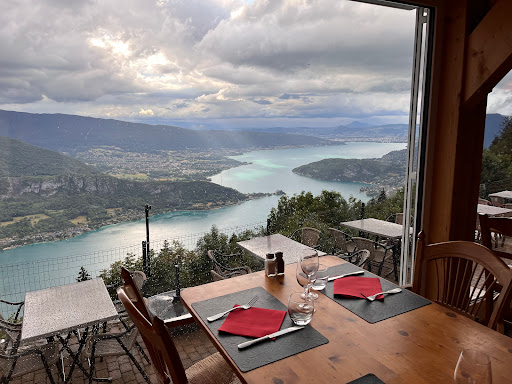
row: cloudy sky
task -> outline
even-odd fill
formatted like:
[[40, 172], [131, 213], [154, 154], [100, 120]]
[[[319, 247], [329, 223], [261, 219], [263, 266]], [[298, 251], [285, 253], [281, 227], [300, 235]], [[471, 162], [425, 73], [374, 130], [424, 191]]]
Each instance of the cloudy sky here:
[[[295, 126], [333, 126], [357, 120], [373, 123], [406, 123], [408, 119], [410, 84], [415, 13], [343, 0], [64, 0], [1, 0], [0, 8], [0, 109], [40, 113], [61, 113], [199, 128]], [[488, 112], [512, 115], [512, 81], [508, 75], [495, 89], [489, 100]]]

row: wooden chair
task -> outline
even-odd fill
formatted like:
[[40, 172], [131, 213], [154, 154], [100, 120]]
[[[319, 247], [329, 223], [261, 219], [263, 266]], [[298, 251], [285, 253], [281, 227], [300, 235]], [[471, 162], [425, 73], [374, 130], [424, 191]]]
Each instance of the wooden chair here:
[[[338, 256], [342, 256], [344, 259], [346, 255], [350, 258], [350, 257], [357, 249], [356, 245], [353, 241], [351, 236], [344, 232], [340, 230], [333, 228], [328, 228], [334, 240], [334, 246], [332, 252], [333, 255]], [[346, 260], [350, 261], [350, 259]]]
[[[156, 316], [161, 314], [150, 312], [150, 303], [148, 299], [142, 296], [142, 294], [130, 271], [123, 267], [121, 267], [121, 276], [125, 282], [124, 286], [127, 293], [132, 300], [139, 311], [147, 318], [151, 320]], [[193, 317], [188, 313], [180, 316], [162, 319], [168, 328], [189, 324], [194, 322]]]
[[198, 362], [186, 370], [185, 370], [175, 345], [172, 338], [168, 332], [166, 326], [162, 320], [156, 317], [151, 320], [138, 310], [137, 306], [132, 300], [126, 290], [125, 285], [117, 290], [118, 296], [125, 307], [134, 324], [138, 328], [146, 346], [154, 367], [159, 384], [168, 384], [172, 381], [175, 384], [201, 384], [240, 383], [240, 382], [227, 363], [218, 352]]
[[243, 262], [242, 255], [237, 253], [235, 254], [224, 255], [214, 250], [208, 250], [207, 254], [209, 259], [213, 262], [213, 268], [210, 272], [214, 281], [222, 280], [224, 279], [242, 275], [252, 273], [250, 267], [242, 265], [238, 267], [229, 267], [222, 263], [219, 259], [225, 259], [223, 260], [238, 258], [240, 259], [240, 264], [244, 263]]
[[[489, 249], [479, 244], [466, 241], [453, 241], [427, 245], [425, 241], [425, 234], [421, 232], [418, 239], [412, 289], [415, 293], [419, 294], [460, 314], [483, 324], [493, 329], [503, 331], [503, 314], [504, 306], [510, 302], [512, 286], [512, 272], [506, 264]], [[503, 287], [497, 296], [498, 282]]]
[[307, 227], [303, 227], [294, 231], [290, 237], [292, 239], [296, 238], [300, 233], [300, 242], [305, 245], [312, 248], [316, 248], [320, 245], [318, 243], [321, 236], [321, 231], [315, 228]]
[[390, 246], [373, 241], [369, 239], [358, 237], [352, 237], [353, 240], [358, 250], [366, 249], [370, 252], [370, 256], [368, 260], [367, 266], [369, 271], [371, 272], [372, 266], [377, 266], [378, 269], [377, 274], [381, 276], [384, 264], [387, 260], [392, 260], [393, 264], [393, 270], [389, 272], [386, 276], [388, 276], [394, 272], [396, 281], [398, 278], [398, 270], [397, 261], [394, 254], [394, 250], [393, 246]]

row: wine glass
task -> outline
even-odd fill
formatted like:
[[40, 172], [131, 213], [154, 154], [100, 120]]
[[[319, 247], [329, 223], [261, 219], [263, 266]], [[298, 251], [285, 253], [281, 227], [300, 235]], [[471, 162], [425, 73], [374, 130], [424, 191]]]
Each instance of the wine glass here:
[[311, 288], [316, 279], [316, 273], [319, 267], [319, 259], [317, 251], [310, 248], [308, 248], [303, 250], [300, 256], [298, 267], [300, 266], [302, 272], [306, 275], [308, 280], [305, 289], [304, 296], [308, 297], [309, 299], [314, 300], [318, 298], [318, 294], [311, 292]]
[[476, 350], [466, 349], [461, 352], [454, 372], [454, 382], [457, 384], [492, 384], [491, 362], [488, 356], [484, 353]]

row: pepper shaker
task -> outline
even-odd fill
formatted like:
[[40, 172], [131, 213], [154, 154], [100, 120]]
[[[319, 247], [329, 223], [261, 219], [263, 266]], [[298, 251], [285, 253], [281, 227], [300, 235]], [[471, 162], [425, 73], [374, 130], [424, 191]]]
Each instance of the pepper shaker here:
[[284, 275], [285, 266], [283, 258], [283, 252], [279, 251], [275, 253], [276, 263], [276, 274], [277, 276], [281, 276]]

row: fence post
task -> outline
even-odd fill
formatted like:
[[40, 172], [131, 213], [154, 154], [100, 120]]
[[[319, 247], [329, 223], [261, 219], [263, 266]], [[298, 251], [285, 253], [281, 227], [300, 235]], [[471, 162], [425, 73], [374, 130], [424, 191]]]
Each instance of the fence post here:
[[[362, 221], [365, 217], [365, 203], [362, 203], [361, 206], [360, 218]], [[363, 234], [360, 230], [359, 235], [359, 237], [362, 237]]]
[[179, 274], [180, 276], [179, 269], [179, 264], [176, 264], [174, 265], [175, 269], [175, 288], [176, 286], [175, 293], [175, 297], [178, 301], [180, 297], [180, 287]]
[[149, 210], [151, 210], [151, 205], [147, 204], [145, 206], [145, 211], [146, 231], [146, 251], [147, 263], [146, 268], [147, 266], [147, 273], [145, 270], [147, 277], [150, 277], [150, 248], [149, 227]]
[[146, 245], [146, 241], [142, 241], [142, 259], [143, 271], [147, 276], [147, 261], [146, 252], [147, 250]]

